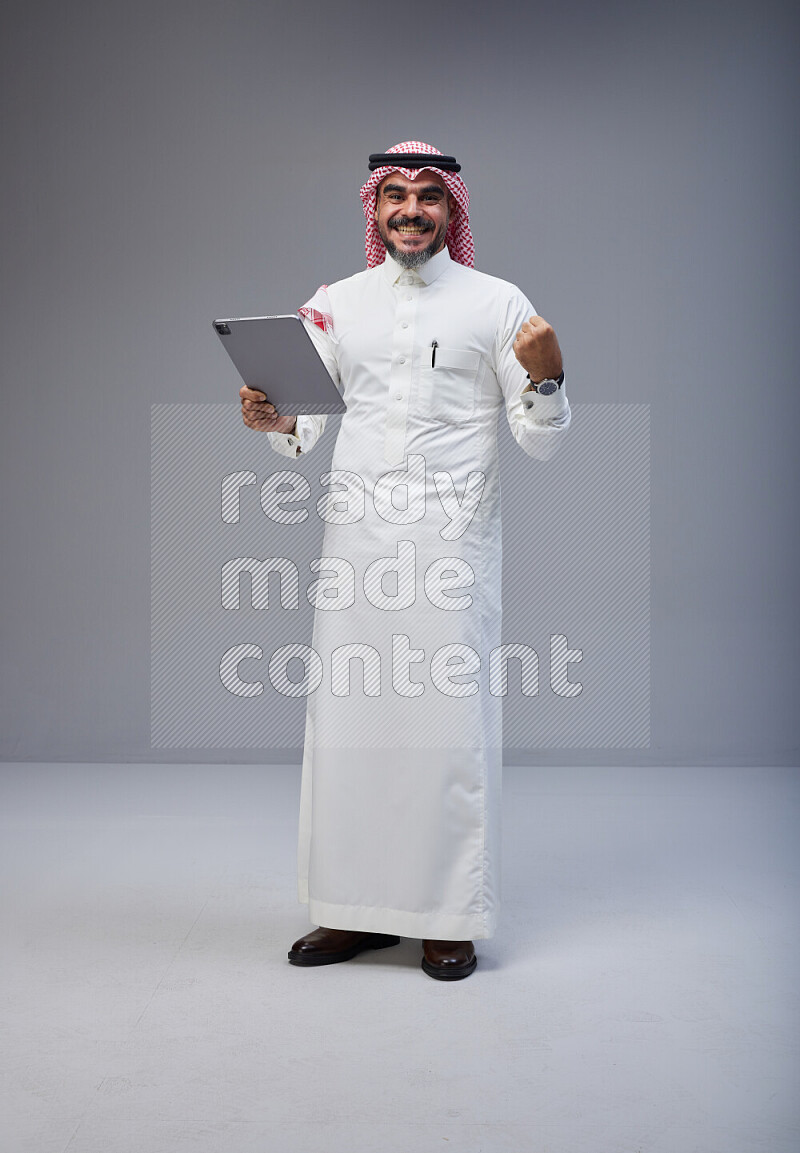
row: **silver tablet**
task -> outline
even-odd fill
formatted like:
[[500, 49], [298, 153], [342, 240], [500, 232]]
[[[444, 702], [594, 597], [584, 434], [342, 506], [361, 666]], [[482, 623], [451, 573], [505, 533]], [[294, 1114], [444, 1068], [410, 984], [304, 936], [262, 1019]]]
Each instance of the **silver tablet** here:
[[263, 391], [280, 415], [321, 414], [344, 413], [346, 405], [319, 355], [298, 314], [280, 316], [216, 319], [213, 326], [243, 381], [248, 387]]

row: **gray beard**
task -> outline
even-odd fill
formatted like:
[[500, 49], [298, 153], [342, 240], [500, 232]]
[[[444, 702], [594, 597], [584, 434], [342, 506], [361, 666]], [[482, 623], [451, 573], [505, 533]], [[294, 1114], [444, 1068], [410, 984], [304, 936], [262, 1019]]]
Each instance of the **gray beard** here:
[[[411, 252], [399, 252], [391, 238], [390, 229], [385, 232], [379, 228], [379, 234], [388, 252], [399, 265], [406, 269], [417, 269], [426, 263], [436, 252], [437, 248], [442, 247], [445, 239], [450, 217], [438, 230], [432, 231], [430, 244], [419, 250]], [[401, 222], [408, 223], [407, 218], [403, 218]]]
[[412, 252], [399, 252], [391, 240], [387, 238], [384, 243], [387, 250], [394, 260], [405, 269], [417, 269], [426, 263], [433, 255], [438, 242], [436, 238], [425, 248]]

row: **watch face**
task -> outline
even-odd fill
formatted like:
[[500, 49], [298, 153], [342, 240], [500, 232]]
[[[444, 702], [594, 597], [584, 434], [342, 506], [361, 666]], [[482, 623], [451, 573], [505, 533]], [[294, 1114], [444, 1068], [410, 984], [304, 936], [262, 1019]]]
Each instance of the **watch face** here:
[[540, 395], [551, 395], [557, 391], [558, 387], [554, 379], [547, 379], [536, 385], [537, 391]]

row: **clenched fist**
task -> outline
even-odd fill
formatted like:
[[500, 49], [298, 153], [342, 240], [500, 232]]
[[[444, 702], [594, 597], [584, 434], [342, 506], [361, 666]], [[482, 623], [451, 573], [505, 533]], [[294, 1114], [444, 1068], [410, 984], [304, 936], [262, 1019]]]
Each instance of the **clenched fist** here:
[[242, 414], [244, 422], [247, 427], [257, 431], [292, 433], [295, 427], [296, 417], [292, 415], [280, 417], [263, 392], [250, 389], [246, 386], [242, 386], [239, 393], [242, 404]]
[[516, 358], [529, 375], [532, 382], [537, 384], [547, 378], [557, 379], [562, 370], [562, 359], [560, 347], [554, 330], [542, 317], [534, 315], [525, 321], [517, 335], [513, 347]]

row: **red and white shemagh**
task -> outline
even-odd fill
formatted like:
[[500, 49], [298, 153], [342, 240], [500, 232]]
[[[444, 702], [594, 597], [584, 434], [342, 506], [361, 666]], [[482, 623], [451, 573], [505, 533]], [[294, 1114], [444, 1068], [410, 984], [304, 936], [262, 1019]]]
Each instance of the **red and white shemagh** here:
[[[383, 262], [387, 251], [380, 237], [374, 215], [376, 204], [376, 189], [383, 179], [393, 171], [398, 171], [408, 179], [414, 180], [423, 172], [432, 171], [443, 180], [456, 202], [456, 207], [451, 216], [445, 240], [446, 245], [452, 259], [468, 267], [474, 267], [474, 243], [470, 229], [468, 212], [469, 196], [466, 186], [460, 176], [456, 173], [435, 168], [404, 168], [399, 163], [397, 167], [386, 166], [376, 169], [360, 190], [360, 194], [367, 223], [365, 246], [368, 267], [372, 268]], [[387, 153], [419, 153], [442, 156], [442, 152], [420, 141], [407, 141], [388, 148]]]
[[[456, 206], [451, 215], [445, 239], [445, 243], [452, 259], [468, 267], [474, 267], [474, 244], [469, 222], [469, 193], [461, 177], [456, 173], [435, 168], [404, 168], [399, 163], [396, 167], [388, 165], [376, 169], [362, 187], [360, 193], [366, 220], [365, 248], [368, 269], [383, 263], [386, 255], [386, 248], [380, 236], [374, 216], [376, 205], [376, 190], [381, 181], [393, 171], [398, 171], [408, 179], [414, 180], [423, 172], [432, 171], [442, 179], [456, 202]], [[323, 285], [298, 312], [327, 332], [332, 332], [333, 323], [326, 291], [328, 285]], [[386, 153], [420, 153], [441, 156], [442, 152], [423, 142], [413, 140], [394, 145]]]
[[333, 319], [330, 311], [330, 303], [327, 294], [327, 285], [322, 285], [305, 305], [297, 310], [299, 315], [309, 319], [322, 330], [332, 334], [333, 328]]

